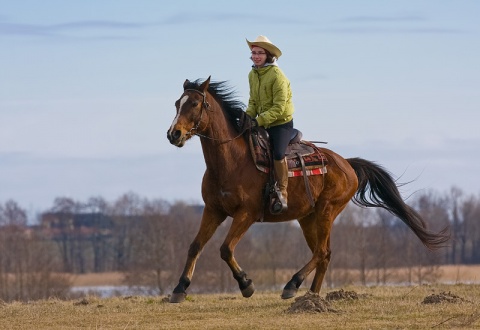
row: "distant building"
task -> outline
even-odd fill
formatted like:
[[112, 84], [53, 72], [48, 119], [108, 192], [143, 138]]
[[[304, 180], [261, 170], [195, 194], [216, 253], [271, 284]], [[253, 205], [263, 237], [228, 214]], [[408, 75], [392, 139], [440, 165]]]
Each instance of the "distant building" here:
[[40, 227], [43, 233], [46, 237], [54, 240], [63, 237], [67, 234], [85, 238], [98, 235], [103, 236], [109, 236], [111, 233], [114, 226], [114, 222], [110, 217], [100, 213], [83, 213], [79, 214], [65, 213], [57, 212], [59, 213], [45, 213], [41, 215]]

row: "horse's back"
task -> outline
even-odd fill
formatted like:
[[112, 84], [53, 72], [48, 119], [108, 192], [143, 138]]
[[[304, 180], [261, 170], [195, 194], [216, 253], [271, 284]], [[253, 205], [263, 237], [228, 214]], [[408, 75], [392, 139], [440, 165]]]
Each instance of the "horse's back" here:
[[357, 190], [358, 186], [358, 179], [354, 170], [348, 161], [348, 160], [331, 150], [326, 148], [319, 148], [326, 156], [328, 160], [328, 170], [325, 176], [326, 185], [322, 194], [332, 194], [339, 198], [345, 198], [349, 201], [353, 196]]

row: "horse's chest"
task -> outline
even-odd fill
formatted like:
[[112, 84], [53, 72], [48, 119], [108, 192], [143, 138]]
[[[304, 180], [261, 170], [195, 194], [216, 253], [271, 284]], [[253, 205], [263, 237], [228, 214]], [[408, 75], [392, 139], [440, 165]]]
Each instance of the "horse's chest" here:
[[205, 174], [203, 182], [203, 195], [205, 203], [223, 208], [223, 210], [230, 214], [242, 207], [249, 205], [260, 203], [262, 199], [262, 194], [265, 182], [263, 177], [259, 176], [259, 172], [253, 167], [243, 167], [239, 166], [237, 171], [232, 172], [227, 175], [223, 175], [226, 173], [215, 173], [208, 171]]
[[214, 193], [215, 198], [223, 203], [227, 202], [229, 203], [238, 199], [241, 198], [242, 193], [241, 192], [242, 190], [240, 186], [233, 186], [230, 184], [226, 185], [219, 185], [215, 192]]
[[208, 182], [204, 182], [207, 193], [204, 197], [206, 203], [210, 202], [218, 205], [222, 205], [223, 208], [228, 211], [237, 207], [237, 204], [241, 202], [244, 198], [245, 193], [242, 184], [235, 184], [231, 181], [227, 183], [222, 183], [218, 182], [212, 182], [209, 184]]

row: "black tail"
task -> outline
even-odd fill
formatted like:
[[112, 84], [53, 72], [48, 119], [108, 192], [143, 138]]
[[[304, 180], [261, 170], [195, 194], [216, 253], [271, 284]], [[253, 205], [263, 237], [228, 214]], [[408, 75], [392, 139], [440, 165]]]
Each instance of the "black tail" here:
[[448, 227], [437, 233], [432, 232], [427, 230], [425, 222], [417, 212], [405, 203], [392, 176], [382, 167], [372, 162], [359, 158], [351, 158], [347, 160], [356, 173], [359, 182], [359, 186], [353, 200], [356, 205], [367, 207], [380, 207], [385, 209], [395, 215], [405, 223], [415, 234], [427, 248], [434, 250], [445, 246], [445, 244], [450, 238]]

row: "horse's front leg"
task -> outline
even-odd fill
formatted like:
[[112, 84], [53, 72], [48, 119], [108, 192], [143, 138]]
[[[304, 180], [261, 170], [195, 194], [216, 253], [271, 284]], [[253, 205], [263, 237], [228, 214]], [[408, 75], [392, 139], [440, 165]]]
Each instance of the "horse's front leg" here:
[[226, 215], [216, 210], [211, 207], [205, 206], [202, 216], [202, 218], [199, 230], [196, 236], [190, 246], [188, 252], [186, 263], [178, 284], [175, 288], [170, 298], [170, 303], [179, 303], [185, 300], [186, 296], [186, 290], [191, 282], [196, 262], [205, 245], [213, 235], [220, 224], [226, 219]]
[[245, 212], [241, 212], [233, 217], [233, 221], [228, 233], [220, 249], [221, 257], [228, 265], [232, 272], [233, 276], [237, 281], [243, 297], [247, 298], [253, 295], [255, 289], [252, 280], [247, 278], [246, 274], [238, 264], [234, 256], [234, 249], [240, 240], [255, 221], [254, 219]]

